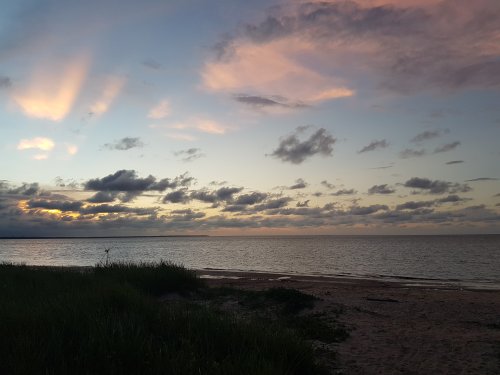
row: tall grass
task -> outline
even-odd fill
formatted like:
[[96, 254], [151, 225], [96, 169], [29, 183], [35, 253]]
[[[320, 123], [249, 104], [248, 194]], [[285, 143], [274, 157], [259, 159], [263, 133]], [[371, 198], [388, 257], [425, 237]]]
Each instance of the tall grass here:
[[162, 303], [154, 296], [167, 292], [187, 293], [202, 286], [202, 282], [190, 271], [175, 265], [163, 263], [138, 265], [117, 264], [106, 267], [99, 266], [89, 272], [79, 272], [8, 265], [0, 265], [0, 374], [258, 374], [313, 374], [323, 372], [315, 365], [311, 348], [305, 344], [292, 332], [270, 324], [249, 320], [243, 321], [203, 306], [195, 305], [188, 302]]

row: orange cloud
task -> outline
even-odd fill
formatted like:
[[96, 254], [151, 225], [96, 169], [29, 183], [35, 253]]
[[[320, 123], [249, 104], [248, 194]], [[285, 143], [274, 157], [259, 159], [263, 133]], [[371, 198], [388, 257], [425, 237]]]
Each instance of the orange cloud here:
[[45, 151], [50, 151], [54, 148], [55, 144], [51, 139], [43, 137], [35, 137], [37, 138], [29, 139], [22, 139], [19, 143], [17, 147], [18, 150], [35, 149], [39, 149]]
[[36, 70], [28, 87], [19, 90], [13, 94], [13, 100], [24, 112], [28, 117], [40, 118], [58, 121], [64, 119], [71, 109], [85, 79], [90, 61], [87, 57], [79, 56], [63, 64], [45, 64]]
[[[172, 124], [153, 124], [149, 125], [150, 128], [155, 129], [166, 129], [187, 130], [191, 129], [199, 132], [218, 135], [222, 135], [232, 128], [228, 126], [213, 120], [205, 118], [199, 117], [192, 117], [185, 121]], [[175, 132], [173, 133], [169, 133], [168, 136], [175, 139], [184, 140], [194, 140], [195, 138], [187, 133], [181, 132]]]
[[66, 144], [66, 150], [69, 155], [75, 155], [78, 151], [78, 146], [71, 144]]
[[123, 77], [112, 76], [107, 79], [100, 97], [90, 108], [91, 112], [96, 115], [100, 115], [108, 111], [110, 106], [118, 94], [120, 93], [124, 86], [126, 81]]
[[34, 155], [33, 158], [35, 160], [44, 160], [48, 159], [48, 155], [46, 154], [36, 154], [38, 155]]

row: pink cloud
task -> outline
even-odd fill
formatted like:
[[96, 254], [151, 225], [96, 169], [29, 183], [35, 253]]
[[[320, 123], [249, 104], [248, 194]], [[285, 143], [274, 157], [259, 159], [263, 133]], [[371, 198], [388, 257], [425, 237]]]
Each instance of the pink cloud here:
[[217, 58], [206, 62], [201, 73], [203, 86], [210, 91], [254, 95], [264, 98], [276, 95], [307, 104], [351, 96], [363, 90], [380, 90], [392, 93], [412, 93], [424, 90], [437, 90], [447, 92], [477, 88], [500, 88], [500, 3], [496, 0], [417, 0], [400, 1], [390, 0], [358, 0], [354, 1], [293, 1], [274, 8], [259, 23], [242, 26], [232, 38], [219, 45]]

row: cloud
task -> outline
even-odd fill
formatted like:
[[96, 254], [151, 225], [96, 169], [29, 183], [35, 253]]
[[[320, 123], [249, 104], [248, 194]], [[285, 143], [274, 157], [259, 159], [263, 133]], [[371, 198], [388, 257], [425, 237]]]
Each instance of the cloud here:
[[287, 188], [291, 190], [303, 189], [307, 187], [308, 185], [306, 181], [304, 179], [300, 178], [295, 181], [295, 184]]
[[209, 191], [204, 189], [191, 192], [190, 197], [191, 199], [195, 199], [203, 202], [208, 203], [216, 204], [222, 201], [227, 201], [225, 202], [233, 201], [233, 195], [241, 192], [244, 188], [228, 187], [222, 187], [214, 191]]
[[94, 201], [114, 197], [119, 199], [123, 202], [127, 202], [133, 200], [139, 195], [146, 191], [156, 191], [161, 192], [167, 189], [175, 189], [181, 187], [188, 187], [195, 179], [185, 174], [178, 176], [173, 179], [165, 178], [158, 181], [152, 174], [145, 178], [138, 178], [135, 170], [121, 170], [102, 178], [91, 179], [84, 183], [84, 189], [89, 191], [110, 192], [114, 194], [100, 195], [96, 195], [92, 198]]
[[237, 205], [253, 205], [261, 202], [265, 200], [268, 196], [268, 193], [254, 192], [253, 193], [240, 195], [235, 199], [234, 203]]
[[191, 199], [189, 195], [187, 194], [185, 189], [180, 189], [182, 190], [173, 191], [165, 195], [162, 200], [163, 203], [169, 203], [167, 202], [176, 203], [180, 203], [184, 204], [190, 201]]
[[108, 203], [112, 202], [117, 198], [118, 194], [118, 192], [106, 191], [100, 191], [91, 197], [91, 198], [87, 199], [87, 202], [96, 203]]
[[442, 145], [443, 146], [437, 147], [434, 151], [434, 153], [440, 153], [449, 151], [454, 149], [460, 145], [462, 143], [458, 141], [456, 141], [451, 143]]
[[368, 189], [368, 194], [372, 195], [375, 194], [391, 194], [395, 192], [395, 189], [394, 189], [390, 187], [386, 184], [381, 184], [383, 185], [375, 185]]
[[383, 210], [387, 210], [390, 208], [388, 207], [389, 206], [376, 204], [377, 205], [372, 205], [364, 207], [355, 206], [350, 208], [350, 209], [345, 212], [346, 214], [355, 215], [369, 215], [377, 212]]
[[439, 203], [455, 203], [471, 200], [471, 198], [464, 198], [460, 197], [457, 195], [449, 195], [446, 197], [435, 200], [437, 201], [434, 202]]
[[321, 180], [321, 185], [325, 186], [326, 188], [331, 190], [335, 188], [335, 185], [332, 184], [325, 180], [323, 180], [322, 182]]
[[166, 99], [162, 99], [157, 105], [150, 109], [150, 110], [147, 117], [151, 119], [159, 120], [157, 119], [163, 119], [169, 116], [170, 112], [170, 104], [168, 100]]
[[8, 194], [16, 195], [29, 196], [33, 196], [38, 195], [42, 192], [38, 183], [24, 183], [21, 185], [17, 187], [13, 188], [14, 187], [10, 187], [5, 183], [1, 183], [0, 181], [0, 192]]
[[181, 122], [166, 126], [169, 128], [181, 130], [192, 129], [204, 133], [219, 135], [225, 134], [230, 128], [225, 125], [213, 120], [204, 118], [192, 118], [185, 122]]
[[106, 79], [106, 80], [100, 96], [98, 100], [92, 104], [89, 110], [92, 115], [96, 115], [98, 116], [106, 113], [116, 97], [117, 97], [122, 90], [126, 82], [125, 77], [111, 76]]
[[466, 180], [466, 182], [470, 182], [487, 181], [496, 181], [499, 179], [497, 178], [485, 177], [482, 177], [478, 178]]
[[297, 202], [296, 207], [301, 208], [305, 207], [309, 207], [309, 204], [310, 200], [308, 200], [301, 202], [302, 201]]
[[47, 160], [49, 156], [48, 154], [36, 154], [31, 157], [35, 160]]
[[383, 148], [387, 148], [389, 145], [389, 143], [384, 139], [382, 140], [376, 140], [372, 141], [369, 145], [365, 146], [360, 150], [359, 149], [358, 153], [362, 153], [372, 151]]
[[77, 56], [70, 60], [53, 61], [43, 62], [39, 64], [30, 82], [27, 86], [21, 85], [13, 91], [12, 99], [24, 112], [27, 116], [35, 118], [48, 119], [54, 121], [60, 121], [65, 118], [71, 109], [79, 93], [87, 73], [90, 60], [85, 56]]
[[412, 149], [405, 149], [400, 152], [399, 155], [402, 159], [406, 159], [411, 158], [424, 156], [426, 153], [427, 152], [423, 149], [418, 150]]
[[[178, 233], [196, 233], [227, 228], [288, 228], [298, 230], [302, 228], [338, 228], [403, 229], [409, 225], [415, 229], [443, 224], [449, 230], [462, 231], [464, 226], [481, 228], [485, 231], [489, 230], [500, 221], [496, 208], [487, 208], [484, 204], [457, 209], [457, 205], [469, 199], [452, 194], [434, 200], [405, 202], [392, 208], [386, 205], [378, 204], [358, 206], [356, 202], [346, 208], [341, 204], [330, 203], [315, 207], [309, 207], [310, 201], [298, 202], [289, 207], [292, 198], [270, 196], [265, 193], [255, 192], [240, 194], [243, 189], [227, 187], [212, 191], [204, 190], [210, 203], [220, 198], [220, 205], [211, 206], [219, 211], [214, 215], [188, 207], [169, 211], [159, 207], [138, 207], [121, 204], [92, 204], [88, 201], [75, 200], [53, 192], [41, 191], [36, 183], [12, 187], [5, 181], [0, 181], [0, 236], [6, 236], [109, 235], [124, 235]], [[173, 201], [180, 203], [187, 202], [193, 193], [182, 187], [170, 193], [181, 191], [181, 195], [170, 194], [165, 203]], [[444, 208], [440, 205], [449, 205], [455, 209]], [[112, 196], [120, 191], [109, 191]]]
[[78, 152], [78, 146], [77, 146], [73, 144], [65, 144], [66, 150], [66, 152], [70, 155], [76, 155]]
[[86, 205], [81, 201], [56, 200], [38, 199], [32, 199], [26, 202], [26, 209], [35, 210], [41, 209], [50, 213], [66, 213], [68, 212], [77, 213], [81, 215], [115, 214], [126, 214], [131, 213], [137, 215], [151, 215], [156, 213], [157, 208], [153, 207], [146, 208], [130, 207], [123, 205], [110, 205], [106, 204]]
[[397, 205], [396, 208], [397, 211], [404, 210], [414, 210], [426, 207], [431, 207], [435, 205], [435, 201], [409, 201], [402, 204]]
[[495, 0], [464, 1], [391, 1], [336, 1], [284, 2], [280, 5], [271, 7], [259, 21], [242, 26], [230, 36], [225, 36], [217, 46], [215, 59], [206, 62], [201, 74], [205, 88], [216, 91], [250, 92], [255, 95], [272, 94], [285, 95], [291, 93], [301, 99], [312, 98], [319, 92], [345, 89], [344, 95], [353, 95], [355, 91], [368, 89], [407, 94], [413, 94], [426, 90], [449, 92], [478, 88], [500, 88], [500, 68], [498, 38], [500, 8]]
[[452, 161], [446, 162], [447, 165], [451, 165], [464, 163], [464, 161], [462, 160], [454, 160]]
[[55, 146], [55, 144], [53, 140], [49, 138], [43, 137], [35, 137], [37, 138], [29, 139], [22, 139], [19, 143], [17, 147], [18, 150], [34, 149], [38, 149], [44, 151], [51, 151]]
[[167, 133], [166, 136], [173, 139], [183, 141], [194, 141], [196, 138], [193, 136], [189, 134], [176, 132], [177, 133]]
[[234, 96], [234, 100], [238, 102], [252, 107], [259, 108], [273, 107], [292, 108], [290, 109], [308, 107], [304, 103], [298, 102], [291, 102], [284, 97], [276, 96], [270, 97], [255, 95], [238, 94]]
[[433, 139], [441, 136], [443, 131], [439, 130], [434, 130], [432, 131], [425, 131], [421, 133], [418, 134], [409, 141], [413, 143], [418, 143]]
[[256, 211], [263, 211], [275, 209], [279, 209], [287, 206], [288, 204], [292, 199], [289, 197], [280, 197], [282, 198], [273, 199], [269, 200], [266, 202], [262, 204], [255, 206], [254, 209]]
[[190, 149], [174, 152], [175, 157], [176, 156], [184, 156], [180, 159], [185, 162], [190, 162], [205, 156], [201, 151], [201, 149], [197, 148], [188, 148]]
[[161, 64], [157, 61], [153, 59], [147, 59], [142, 62], [142, 65], [154, 70], [158, 70], [162, 69], [162, 64]]
[[[84, 186], [85, 190], [106, 191], [143, 191], [156, 189], [156, 178], [151, 175], [145, 178], [138, 178], [137, 173], [133, 170], [120, 170], [115, 173], [102, 178], [102, 179], [97, 178], [87, 181]], [[166, 187], [165, 188], [156, 190], [164, 190]]]
[[392, 165], [385, 165], [387, 166], [372, 167], [367, 169], [375, 169], [373, 170], [386, 169], [391, 168], [394, 166]]
[[5, 76], [0, 75], [0, 89], [10, 88], [12, 86], [12, 82], [10, 78]]
[[322, 101], [354, 96], [354, 91], [345, 86], [342, 80], [331, 77], [301, 62], [298, 56], [302, 53], [307, 54], [308, 43], [297, 40], [297, 43], [291, 44], [289, 40], [277, 40], [262, 44], [242, 39], [232, 44], [231, 52], [220, 58], [212, 61], [206, 62], [201, 73], [204, 87], [210, 91], [223, 92], [248, 92], [248, 96], [268, 98], [269, 94], [290, 98], [291, 102], [311, 104]]
[[153, 215], [156, 213], [157, 209], [153, 207], [143, 208], [134, 207], [130, 207], [122, 205], [115, 205], [101, 204], [99, 205], [86, 206], [79, 210], [79, 214], [80, 213], [84, 215], [109, 214], [113, 214], [130, 213], [141, 216], [144, 215]]
[[430, 194], [441, 194], [445, 193], [468, 192], [472, 190], [467, 184], [460, 184], [437, 180], [432, 180], [425, 178], [421, 178], [415, 177], [406, 181], [402, 186], [418, 189], [424, 191]]
[[397, 205], [395, 209], [398, 211], [403, 210], [417, 210], [423, 208], [427, 208], [439, 205], [446, 203], [453, 203], [455, 204], [471, 200], [470, 198], [463, 198], [456, 195], [449, 195], [446, 197], [433, 200], [423, 201], [409, 201], [402, 204]]
[[83, 203], [79, 201], [64, 201], [42, 200], [30, 200], [27, 202], [28, 208], [42, 208], [48, 210], [71, 211], [78, 211], [83, 207]]
[[335, 196], [352, 195], [356, 194], [358, 192], [354, 189], [341, 189], [337, 191], [330, 194], [330, 195]]
[[107, 143], [102, 146], [104, 148], [110, 150], [118, 150], [125, 151], [134, 148], [141, 148], [145, 145], [144, 144], [139, 137], [125, 137], [113, 143]]
[[308, 139], [301, 141], [298, 136], [305, 130], [303, 127], [298, 127], [295, 132], [287, 137], [282, 139], [277, 149], [270, 155], [281, 160], [284, 162], [289, 162], [293, 164], [300, 164], [307, 159], [315, 155], [331, 156], [333, 151], [333, 145], [337, 140], [323, 128], [321, 128], [312, 134]]

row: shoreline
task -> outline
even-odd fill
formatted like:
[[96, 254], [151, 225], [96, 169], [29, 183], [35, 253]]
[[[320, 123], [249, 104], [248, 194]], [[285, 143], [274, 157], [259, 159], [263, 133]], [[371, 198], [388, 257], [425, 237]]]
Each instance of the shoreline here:
[[415, 285], [399, 282], [338, 277], [304, 276], [269, 273], [205, 270], [196, 270], [197, 274], [212, 276], [204, 279], [210, 287], [229, 287], [250, 290], [262, 290], [278, 287], [292, 288], [320, 298], [311, 313], [338, 320], [350, 330], [350, 338], [334, 346], [341, 366], [335, 374], [386, 374], [487, 374], [496, 375], [500, 373], [500, 290], [473, 289], [445, 286]]
[[[288, 272], [279, 272], [252, 270], [224, 269], [206, 268], [188, 268], [203, 278], [275, 278], [287, 278], [293, 280], [324, 282], [334, 282], [338, 281], [351, 282], [358, 282], [379, 283], [383, 285], [398, 285], [402, 287], [430, 288], [434, 289], [455, 290], [500, 291], [500, 280], [479, 280], [439, 279], [421, 278], [401, 276], [375, 275], [312, 274]], [[87, 270], [92, 269], [96, 265], [79, 266], [81, 265], [33, 265], [31, 264], [13, 263], [17, 265], [23, 265], [35, 268], [62, 268], [74, 270]]]
[[496, 281], [480, 281], [449, 279], [432, 279], [398, 276], [390, 276], [380, 275], [374, 276], [366, 275], [337, 275], [315, 274], [303, 274], [288, 272], [278, 272], [247, 270], [233, 270], [206, 268], [200, 269], [191, 269], [203, 278], [270, 278], [274, 278], [278, 281], [285, 279], [316, 282], [372, 282], [376, 283], [398, 285], [401, 287], [415, 287], [439, 289], [464, 290], [471, 290], [500, 291], [500, 280]]

